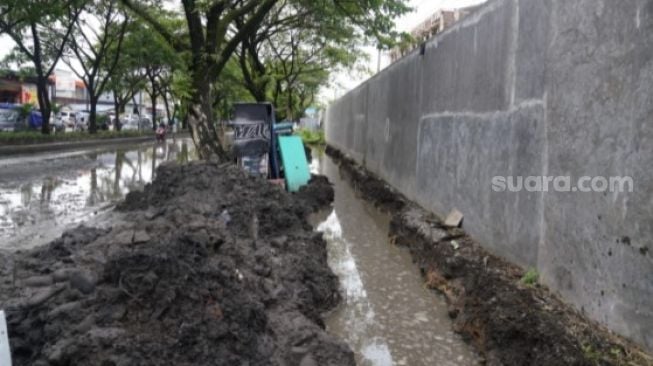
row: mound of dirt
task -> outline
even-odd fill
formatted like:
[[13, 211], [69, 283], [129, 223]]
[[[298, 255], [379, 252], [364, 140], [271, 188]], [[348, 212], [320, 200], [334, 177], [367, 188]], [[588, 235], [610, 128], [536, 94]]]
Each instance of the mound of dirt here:
[[297, 194], [299, 198], [307, 204], [312, 210], [316, 211], [332, 203], [334, 199], [334, 191], [332, 185], [325, 176], [321, 176], [313, 175], [308, 185], [302, 186]]
[[[251, 178], [235, 168], [208, 163], [193, 163], [185, 166], [162, 165], [157, 171], [157, 179], [142, 192], [131, 193], [119, 207], [125, 221], [108, 229], [78, 227], [46, 246], [27, 252], [2, 255], [0, 294], [0, 308], [7, 310], [11, 347], [15, 365], [354, 365], [353, 354], [347, 345], [325, 333], [321, 315], [339, 302], [337, 279], [327, 266], [325, 241], [313, 233], [304, 217], [317, 206], [260, 179]], [[309, 187], [328, 197], [330, 186], [321, 183], [321, 188]]]

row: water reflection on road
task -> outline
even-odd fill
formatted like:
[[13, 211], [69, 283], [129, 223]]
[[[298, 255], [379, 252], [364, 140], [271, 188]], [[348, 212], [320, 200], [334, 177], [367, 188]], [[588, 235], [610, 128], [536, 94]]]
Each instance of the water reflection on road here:
[[67, 153], [48, 153], [19, 157], [0, 159], [0, 249], [24, 249], [50, 241], [59, 235], [65, 229], [88, 219], [110, 207], [125, 196], [130, 190], [139, 189], [152, 180], [156, 166], [165, 161], [187, 162], [196, 158], [195, 149], [190, 139], [177, 139], [161, 143], [149, 143]]
[[339, 169], [330, 158], [315, 152], [311, 172], [325, 174], [334, 185], [335, 197], [333, 210], [313, 219], [318, 222], [317, 230], [323, 232], [328, 245], [329, 264], [340, 280], [343, 302], [326, 320], [328, 331], [344, 339], [356, 353], [357, 363], [362, 366], [421, 365], [479, 365], [478, 357], [462, 339], [452, 331], [452, 324], [448, 316], [444, 299], [423, 286], [420, 273], [406, 249], [391, 244], [388, 237], [389, 217], [358, 197], [347, 180], [341, 177]]

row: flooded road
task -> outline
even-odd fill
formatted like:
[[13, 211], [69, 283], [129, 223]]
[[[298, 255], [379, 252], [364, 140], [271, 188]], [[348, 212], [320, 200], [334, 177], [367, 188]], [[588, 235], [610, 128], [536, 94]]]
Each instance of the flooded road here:
[[480, 361], [469, 345], [451, 330], [451, 322], [448, 316], [444, 298], [425, 288], [417, 266], [413, 264], [408, 251], [391, 244], [388, 237], [389, 217], [358, 197], [347, 181], [342, 179], [337, 166], [325, 155], [314, 151], [311, 171], [327, 176], [334, 185], [335, 197], [333, 210], [315, 219], [318, 223], [317, 230], [323, 232], [328, 244], [329, 264], [340, 279], [343, 302], [326, 320], [328, 331], [343, 338], [356, 353], [357, 363], [363, 366], [418, 365], [477, 365]]
[[139, 189], [152, 180], [156, 166], [165, 161], [186, 162], [197, 158], [191, 139], [170, 140], [157, 144], [152, 142], [63, 153], [44, 153], [0, 159], [0, 249], [25, 249], [46, 243], [57, 237], [65, 230], [108, 210], [131, 190]]

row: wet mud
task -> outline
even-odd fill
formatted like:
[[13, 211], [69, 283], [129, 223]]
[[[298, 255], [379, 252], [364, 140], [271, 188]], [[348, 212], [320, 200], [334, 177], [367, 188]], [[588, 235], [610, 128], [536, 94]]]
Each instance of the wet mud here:
[[314, 179], [306, 192], [292, 195], [263, 180], [249, 177], [234, 167], [209, 163], [190, 163], [186, 165], [164, 164], [157, 169], [157, 178], [142, 191], [130, 193], [117, 209], [123, 220], [108, 228], [79, 227], [64, 233], [62, 237], [44, 246], [27, 251], [3, 252], [0, 256], [0, 308], [6, 309], [14, 365], [338, 365], [354, 365], [353, 353], [346, 344], [325, 332], [322, 315], [340, 302], [337, 278], [327, 265], [326, 243], [307, 222], [307, 215], [334, 196], [331, 186], [322, 179]]
[[426, 286], [445, 295], [449, 316], [453, 321], [454, 330], [463, 336], [484, 358], [484, 364], [491, 365], [652, 365], [653, 359], [626, 340], [613, 335], [605, 328], [589, 320], [562, 301], [544, 286], [538, 284], [526, 285], [521, 280], [525, 273], [522, 269], [487, 252], [461, 229], [446, 229], [439, 218], [422, 209], [337, 150], [328, 146], [327, 153], [338, 162], [361, 196], [371, 201], [378, 207], [392, 214], [390, 236], [391, 241], [410, 250], [413, 260], [420, 269]]

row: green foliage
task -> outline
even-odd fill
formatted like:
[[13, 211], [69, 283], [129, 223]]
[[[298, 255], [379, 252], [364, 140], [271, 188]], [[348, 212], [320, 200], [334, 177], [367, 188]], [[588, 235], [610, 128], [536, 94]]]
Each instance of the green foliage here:
[[392, 47], [406, 37], [394, 31], [394, 18], [406, 12], [408, 8], [403, 0], [387, 0], [371, 2], [320, 1], [286, 0], [277, 3], [271, 12], [266, 15], [261, 27], [254, 33], [245, 38], [236, 56], [242, 69], [244, 85], [257, 101], [272, 101], [280, 118], [296, 121], [301, 117], [303, 109], [315, 103], [315, 98], [321, 88], [328, 84], [331, 72], [358, 68], [366, 58], [362, 47], [374, 42], [378, 48]]
[[314, 131], [304, 128], [300, 128], [294, 133], [301, 137], [305, 145], [317, 145], [319, 146], [326, 145], [325, 135], [323, 130]]
[[[190, 100], [182, 100], [182, 110], [185, 104], [199, 105], [208, 118], [195, 127], [201, 131], [192, 135], [202, 141], [197, 141], [203, 151], [211, 150], [219, 156], [224, 156], [220, 143], [213, 141], [215, 133], [213, 123], [216, 115], [227, 115], [231, 103], [244, 99], [241, 86], [243, 84], [254, 100], [273, 102], [281, 116], [296, 120], [306, 106], [312, 105], [320, 87], [328, 82], [330, 72], [342, 67], [352, 67], [359, 58], [358, 50], [363, 44], [373, 42], [380, 48], [391, 47], [400, 37], [394, 29], [394, 18], [408, 11], [405, 0], [350, 1], [346, 0], [321, 1], [309, 0], [244, 0], [240, 1], [194, 0], [183, 0], [184, 27], [172, 26], [159, 16], [152, 3], [132, 0], [120, 0], [122, 4], [156, 30], [171, 47], [183, 54], [192, 86]], [[241, 67], [241, 76], [234, 69], [233, 64]], [[234, 78], [238, 82], [230, 83]]]
[[52, 106], [52, 111], [53, 115], [56, 115], [61, 112], [62, 106], [62, 105], [57, 103], [53, 103]]
[[253, 97], [244, 86], [242, 72], [235, 59], [230, 59], [217, 81], [213, 86], [214, 92], [214, 108], [220, 119], [229, 119], [233, 110], [233, 104], [241, 102], [256, 102]]
[[97, 116], [97, 122], [100, 126], [105, 123], [109, 123], [109, 116], [104, 114], [103, 114]]
[[7, 132], [0, 132], [0, 145], [18, 145], [44, 143], [70, 141], [75, 141], [99, 139], [125, 138], [132, 137], [147, 136], [153, 134], [149, 131], [133, 131], [100, 131], [96, 134], [90, 134], [87, 132], [75, 132], [59, 133], [52, 135], [45, 135], [35, 131]]
[[31, 103], [26, 103], [21, 105], [18, 109], [19, 113], [19, 117], [20, 119], [24, 119], [28, 117], [30, 113], [34, 110], [35, 106]]
[[534, 268], [530, 268], [524, 275], [521, 279], [521, 282], [526, 285], [531, 286], [537, 284], [537, 283], [539, 279], [539, 275], [538, 271]]
[[46, 86], [49, 77], [62, 56], [81, 8], [82, 3], [86, 0], [42, 0], [38, 1], [24, 0], [3, 0], [0, 10], [0, 33], [8, 36], [15, 44], [14, 49], [10, 51], [3, 61], [4, 65], [14, 65], [20, 68], [27, 66], [33, 69], [37, 80], [37, 90], [40, 108], [43, 113], [42, 133], [50, 133], [49, 120], [51, 114], [50, 99]]

